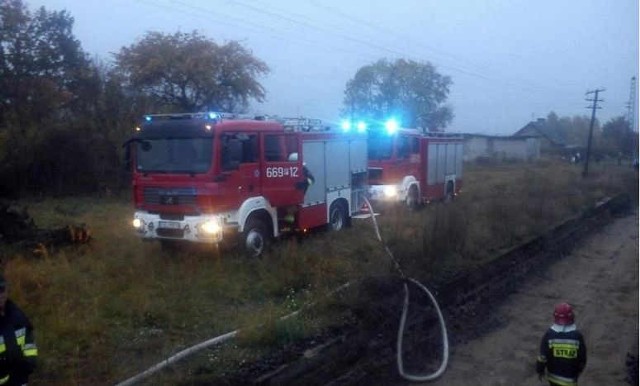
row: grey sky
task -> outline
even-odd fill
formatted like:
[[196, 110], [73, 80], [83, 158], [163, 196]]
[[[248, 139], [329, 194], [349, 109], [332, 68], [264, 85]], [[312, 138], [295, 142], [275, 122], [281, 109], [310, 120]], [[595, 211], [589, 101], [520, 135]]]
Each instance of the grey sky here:
[[346, 83], [359, 68], [382, 58], [405, 58], [434, 63], [438, 72], [453, 78], [449, 102], [456, 116], [447, 131], [511, 134], [533, 118], [543, 117], [552, 110], [561, 116], [589, 115], [584, 99], [586, 90], [604, 87], [602, 109], [597, 112], [601, 122], [625, 114], [630, 92], [630, 79], [638, 73], [638, 2], [634, 0], [464, 0], [326, 0], [44, 0], [26, 1], [31, 9], [44, 5], [49, 10], [67, 10], [75, 19], [74, 33], [86, 52], [105, 60], [111, 60], [110, 53], [132, 44], [150, 30], [168, 33], [198, 31], [218, 42], [237, 40], [270, 66], [272, 72], [261, 81], [267, 91], [267, 102], [252, 105], [252, 111], [287, 116], [300, 115], [338, 121]]

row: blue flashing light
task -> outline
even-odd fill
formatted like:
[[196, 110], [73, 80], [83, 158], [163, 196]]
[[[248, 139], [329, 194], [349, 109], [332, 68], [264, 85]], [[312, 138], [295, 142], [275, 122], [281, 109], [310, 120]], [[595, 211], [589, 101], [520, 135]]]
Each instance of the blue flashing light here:
[[217, 113], [213, 112], [209, 112], [208, 114], [208, 118], [214, 120], [219, 118], [219, 115]]
[[395, 134], [398, 130], [399, 129], [399, 125], [397, 121], [393, 118], [388, 120], [385, 123], [385, 127], [388, 134], [391, 135]]
[[144, 116], [146, 117], [144, 118], [146, 122], [151, 122], [152, 118], [151, 116], [147, 115], [148, 116]]
[[358, 131], [358, 132], [362, 133], [366, 131], [367, 127], [366, 123], [363, 121], [359, 121], [356, 126]]
[[346, 132], [350, 131], [351, 127], [351, 123], [350, 121], [345, 119], [341, 123], [341, 128]]

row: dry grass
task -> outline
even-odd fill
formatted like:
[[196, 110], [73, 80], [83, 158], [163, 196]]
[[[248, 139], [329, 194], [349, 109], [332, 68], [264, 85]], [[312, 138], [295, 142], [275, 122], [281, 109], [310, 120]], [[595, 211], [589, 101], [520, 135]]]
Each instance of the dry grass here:
[[[194, 381], [225, 372], [262, 355], [271, 348], [315, 333], [332, 323], [340, 322], [338, 313], [329, 312], [338, 302], [325, 296], [340, 284], [370, 276], [394, 274], [393, 268], [375, 236], [370, 221], [356, 221], [352, 229], [336, 234], [315, 234], [302, 241], [284, 240], [261, 260], [248, 260], [232, 252], [217, 253], [206, 249], [192, 249], [170, 254], [163, 252], [156, 243], [143, 243], [133, 235], [129, 225], [132, 209], [128, 199], [67, 198], [24, 201], [40, 228], [83, 222], [91, 227], [94, 239], [90, 245], [52, 250], [45, 257], [35, 258], [29, 253], [3, 250], [6, 273], [11, 283], [10, 294], [25, 310], [35, 324], [42, 365], [33, 377], [34, 384], [63, 385], [113, 384], [147, 368], [174, 353], [193, 344], [241, 327], [243, 331], [232, 344], [203, 352], [155, 377], [149, 384], [175, 384], [188, 379]], [[634, 171], [604, 164], [593, 165], [589, 179], [580, 178], [581, 170], [572, 165], [548, 162], [534, 165], [518, 164], [486, 167], [470, 166], [465, 170], [463, 194], [451, 205], [433, 204], [413, 213], [401, 207], [389, 208], [378, 218], [383, 236], [407, 272], [420, 279], [435, 280], [491, 259], [501, 251], [537, 234], [568, 217], [575, 215], [602, 197], [625, 191], [637, 198], [638, 180]], [[310, 302], [317, 302], [318, 308], [286, 322], [277, 321], [280, 317]]]

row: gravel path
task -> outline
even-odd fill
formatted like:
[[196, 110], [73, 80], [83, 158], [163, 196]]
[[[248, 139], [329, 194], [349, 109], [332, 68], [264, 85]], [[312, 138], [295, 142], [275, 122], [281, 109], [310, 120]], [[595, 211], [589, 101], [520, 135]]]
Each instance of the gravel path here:
[[539, 339], [552, 322], [553, 305], [561, 301], [569, 301], [574, 307], [578, 328], [583, 331], [588, 349], [588, 364], [580, 380], [580, 386], [626, 385], [627, 368], [625, 364], [627, 352], [638, 354], [638, 310], [639, 306], [638, 259], [639, 230], [638, 223], [638, 213], [629, 216], [617, 219], [597, 233], [589, 237], [569, 255], [552, 265], [541, 274], [530, 279], [495, 311], [500, 319], [506, 321], [502, 327], [465, 344], [460, 344], [452, 349], [449, 366], [444, 376], [437, 381], [423, 384], [436, 386], [445, 385], [542, 385], [534, 371]]

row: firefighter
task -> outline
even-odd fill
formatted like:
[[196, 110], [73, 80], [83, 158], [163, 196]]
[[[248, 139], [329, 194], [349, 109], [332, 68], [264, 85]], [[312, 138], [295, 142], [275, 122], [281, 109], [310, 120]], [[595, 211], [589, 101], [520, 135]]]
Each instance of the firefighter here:
[[574, 323], [574, 314], [571, 306], [567, 303], [560, 303], [554, 307], [554, 323], [545, 333], [540, 344], [540, 352], [537, 361], [537, 372], [541, 381], [545, 375], [546, 368], [546, 378], [551, 386], [576, 386], [579, 376], [585, 368], [587, 357], [587, 350], [583, 336]]
[[27, 385], [29, 375], [34, 371], [36, 365], [37, 349], [34, 339], [33, 328], [30, 322], [26, 316], [15, 303], [8, 299], [7, 288], [7, 283], [1, 272], [0, 275], [0, 385], [7, 385], [12, 386], [23, 385]]
[[[303, 190], [305, 195], [310, 186], [316, 181], [313, 175], [309, 170], [303, 161], [302, 172], [303, 180], [296, 183], [295, 187], [298, 189]], [[295, 223], [295, 216], [298, 210], [298, 206], [291, 206], [287, 208], [287, 213], [284, 217], [284, 220], [289, 223]], [[291, 161], [293, 157], [290, 156], [289, 159]], [[294, 160], [297, 160], [297, 152], [296, 156]]]
[[304, 180], [304, 190], [305, 194], [310, 186], [315, 182], [315, 179], [313, 175], [309, 170], [306, 165], [307, 164], [303, 162], [303, 168], [302, 168]]

